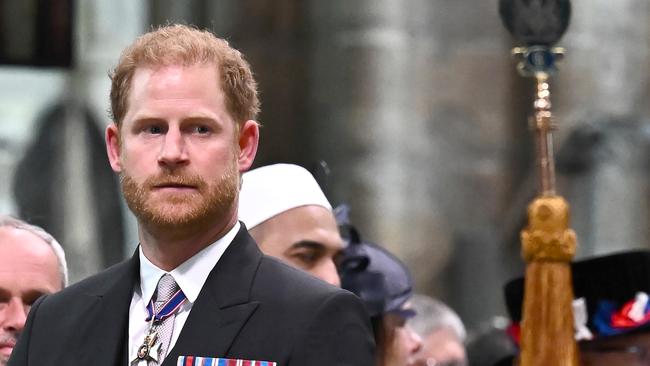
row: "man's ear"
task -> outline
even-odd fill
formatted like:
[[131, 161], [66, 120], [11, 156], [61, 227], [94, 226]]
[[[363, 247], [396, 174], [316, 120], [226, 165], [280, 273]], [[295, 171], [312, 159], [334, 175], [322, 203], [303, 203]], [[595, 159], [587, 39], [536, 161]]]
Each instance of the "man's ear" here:
[[238, 158], [239, 172], [242, 173], [250, 169], [253, 163], [257, 151], [259, 140], [259, 126], [257, 122], [249, 119], [248, 121], [244, 122], [240, 129], [238, 145], [239, 143], [239, 153]]
[[105, 133], [105, 139], [108, 158], [112, 169], [117, 173], [122, 172], [122, 167], [120, 159], [121, 149], [120, 134], [119, 127], [113, 122], [107, 126]]

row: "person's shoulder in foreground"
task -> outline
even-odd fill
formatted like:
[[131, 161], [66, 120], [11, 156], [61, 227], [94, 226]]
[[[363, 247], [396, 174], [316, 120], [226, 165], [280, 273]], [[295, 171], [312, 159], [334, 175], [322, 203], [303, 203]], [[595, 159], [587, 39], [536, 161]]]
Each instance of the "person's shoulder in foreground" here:
[[273, 257], [265, 256], [261, 262], [255, 283], [252, 289], [252, 297], [262, 304], [258, 310], [261, 314], [256, 319], [264, 329], [273, 329], [277, 336], [287, 340], [281, 343], [294, 350], [287, 349], [285, 353], [290, 354], [290, 358], [278, 364], [305, 365], [374, 365], [375, 346], [369, 316], [360, 299], [352, 293], [322, 281]]
[[[328, 284], [261, 253], [246, 231], [242, 229], [210, 275], [185, 325], [178, 342], [166, 358], [170, 361], [191, 355], [202, 357], [271, 361], [281, 365], [372, 365], [374, 361], [374, 343], [367, 313], [359, 298], [349, 292]], [[84, 364], [111, 365], [114, 359], [127, 363], [124, 341], [125, 329], [128, 325], [128, 304], [138, 273], [137, 254], [131, 260], [121, 263], [55, 294], [44, 297], [34, 304], [24, 329], [30, 342], [19, 342], [9, 365], [47, 364], [54, 365], [79, 365]], [[238, 272], [231, 271], [237, 266]]]

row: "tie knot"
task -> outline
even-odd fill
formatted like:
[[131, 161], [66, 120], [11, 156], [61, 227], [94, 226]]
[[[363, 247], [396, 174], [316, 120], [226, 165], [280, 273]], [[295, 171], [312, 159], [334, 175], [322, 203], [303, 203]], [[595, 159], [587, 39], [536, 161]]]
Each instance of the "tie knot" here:
[[155, 302], [165, 302], [169, 300], [179, 288], [179, 287], [173, 277], [169, 274], [164, 274], [160, 279], [157, 286], [157, 292], [155, 298]]

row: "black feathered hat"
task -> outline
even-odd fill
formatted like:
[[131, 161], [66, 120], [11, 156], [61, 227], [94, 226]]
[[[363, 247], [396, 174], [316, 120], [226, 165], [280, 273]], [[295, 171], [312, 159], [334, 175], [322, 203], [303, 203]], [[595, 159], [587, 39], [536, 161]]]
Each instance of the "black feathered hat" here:
[[375, 244], [361, 240], [359, 233], [349, 222], [346, 205], [345, 208], [337, 208], [335, 212], [342, 236], [347, 243], [346, 247], [343, 251], [338, 262], [339, 272], [341, 279], [341, 286], [345, 289], [354, 293], [361, 298], [371, 316], [374, 317], [389, 313], [397, 313], [407, 318], [416, 314], [412, 309], [405, 309], [404, 305], [412, 295], [413, 288], [411, 276], [407, 268], [400, 260], [383, 248]]
[[[574, 316], [577, 320], [576, 341], [588, 340], [646, 331], [650, 330], [650, 251], [642, 250], [635, 250], [591, 258], [571, 263], [574, 293]], [[505, 287], [505, 301], [512, 321], [516, 324], [521, 321], [524, 292], [524, 278], [518, 278], [509, 282]]]

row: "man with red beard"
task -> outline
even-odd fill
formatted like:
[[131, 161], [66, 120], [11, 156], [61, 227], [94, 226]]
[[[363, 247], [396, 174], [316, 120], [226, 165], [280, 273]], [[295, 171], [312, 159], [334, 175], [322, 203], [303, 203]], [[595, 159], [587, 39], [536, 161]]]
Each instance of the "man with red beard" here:
[[62, 247], [52, 236], [40, 228], [9, 216], [0, 215], [0, 366], [6, 365], [19, 336], [23, 329], [29, 309], [39, 296], [56, 292], [62, 289], [67, 283], [67, 269], [65, 257]]
[[355, 296], [263, 255], [236, 216], [241, 173], [249, 169], [256, 154], [259, 132], [255, 119], [259, 109], [255, 80], [241, 54], [210, 33], [175, 24], [143, 35], [124, 51], [112, 75], [111, 106], [114, 121], [106, 130], [107, 151], [111, 166], [119, 175], [126, 202], [138, 220], [140, 246], [132, 258], [55, 295], [45, 297], [35, 303], [9, 365], [209, 365], [372, 365], [374, 346], [364, 307]]

